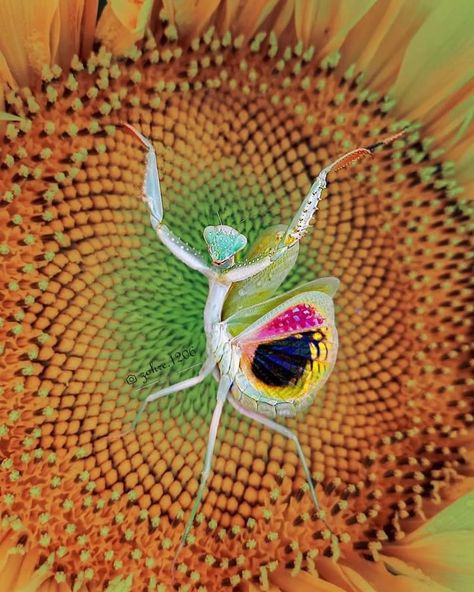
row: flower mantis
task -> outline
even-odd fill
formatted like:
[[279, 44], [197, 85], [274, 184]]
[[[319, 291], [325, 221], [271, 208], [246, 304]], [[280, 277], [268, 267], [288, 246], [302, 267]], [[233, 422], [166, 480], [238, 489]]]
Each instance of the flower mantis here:
[[317, 512], [321, 509], [308, 465], [296, 434], [274, 420], [277, 416], [292, 417], [309, 406], [330, 375], [336, 360], [338, 341], [332, 298], [338, 289], [339, 281], [333, 277], [314, 280], [281, 295], [274, 294], [296, 262], [300, 240], [307, 229], [325, 188], [327, 175], [366, 155], [370, 155], [377, 146], [393, 141], [399, 134], [365, 148], [359, 148], [340, 157], [321, 171], [288, 227], [276, 225], [263, 232], [244, 261], [236, 265], [235, 255], [247, 245], [247, 238], [229, 225], [207, 226], [203, 232], [210, 259], [210, 264], [196, 251], [172, 233], [163, 222], [163, 209], [156, 155], [152, 142], [129, 124], [123, 124], [147, 150], [146, 170], [143, 186], [143, 197], [149, 208], [151, 223], [162, 243], [184, 264], [206, 276], [209, 281], [209, 291], [204, 313], [204, 326], [207, 342], [206, 359], [197, 375], [152, 393], [143, 402], [133, 422], [134, 428], [147, 404], [158, 399], [195, 386], [212, 373], [218, 382], [216, 402], [212, 417], [199, 487], [175, 557], [185, 543], [201, 503], [210, 474], [215, 443], [223, 406], [227, 401], [240, 413], [291, 440], [294, 444], [308, 483], [312, 501]]

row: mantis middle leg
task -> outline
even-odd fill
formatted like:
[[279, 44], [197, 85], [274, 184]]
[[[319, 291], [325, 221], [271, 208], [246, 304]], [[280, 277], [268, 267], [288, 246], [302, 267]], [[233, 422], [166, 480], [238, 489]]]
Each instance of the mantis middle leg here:
[[201, 382], [211, 373], [215, 366], [215, 362], [212, 358], [208, 358], [203, 365], [198, 375], [161, 389], [150, 394], [143, 402], [132, 424], [131, 430], [134, 430], [144, 410], [149, 403], [174, 393], [193, 387]]

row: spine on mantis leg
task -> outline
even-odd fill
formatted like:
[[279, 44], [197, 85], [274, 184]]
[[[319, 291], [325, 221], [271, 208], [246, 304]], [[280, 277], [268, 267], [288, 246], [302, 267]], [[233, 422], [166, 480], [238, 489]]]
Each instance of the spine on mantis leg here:
[[326, 183], [327, 175], [332, 171], [346, 166], [351, 162], [365, 156], [373, 154], [369, 148], [359, 148], [344, 155], [322, 170], [313, 184], [310, 191], [302, 203], [298, 211], [291, 222], [281, 244], [287, 246], [291, 246], [302, 238], [310, 224], [312, 218], [317, 209], [322, 196], [322, 192], [326, 187]]
[[372, 145], [362, 148], [358, 148], [342, 156], [328, 166], [323, 169], [313, 184], [309, 193], [304, 200], [290, 224], [286, 233], [282, 238], [280, 243], [280, 247], [289, 247], [301, 239], [309, 226], [312, 218], [318, 207], [323, 191], [326, 187], [326, 180], [327, 176], [330, 172], [339, 170], [354, 161], [366, 156], [372, 156], [375, 149], [380, 146], [388, 144], [402, 136], [406, 132], [402, 131], [392, 136]]
[[303, 236], [309, 225], [313, 215], [316, 211], [324, 189], [326, 188], [326, 181], [327, 171], [325, 168], [319, 175], [313, 184], [309, 193], [306, 197], [290, 224], [287, 231], [282, 240], [284, 245], [288, 247], [299, 241]]

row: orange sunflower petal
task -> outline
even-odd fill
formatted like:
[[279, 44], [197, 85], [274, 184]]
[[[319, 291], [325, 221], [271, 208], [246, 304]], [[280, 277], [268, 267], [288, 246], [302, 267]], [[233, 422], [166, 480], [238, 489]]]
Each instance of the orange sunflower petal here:
[[112, 0], [106, 4], [97, 25], [96, 34], [97, 38], [101, 40], [108, 49], [117, 54], [127, 50], [136, 41], [142, 38], [144, 34], [151, 15], [153, 4], [153, 0], [137, 0], [135, 3], [128, 0]]
[[95, 25], [97, 13], [98, 0], [59, 0], [60, 27], [60, 37], [58, 50], [54, 60], [63, 67], [69, 67], [72, 58], [75, 54], [79, 54], [82, 46], [88, 52], [91, 46], [91, 40], [95, 31]]
[[27, 85], [35, 80], [39, 79], [44, 65], [49, 65], [56, 53], [59, 41], [59, 16], [57, 0], [4, 0], [0, 5], [0, 21], [2, 25], [2, 33], [0, 37], [0, 51], [19, 85]]
[[278, 589], [282, 592], [346, 592], [346, 589], [332, 583], [322, 580], [317, 575], [313, 575], [307, 572], [300, 572], [296, 574], [292, 574], [289, 570], [279, 568], [270, 574], [270, 580], [277, 585]]
[[220, 4], [220, 0], [214, 0], [203, 2], [198, 2], [192, 3], [186, 0], [163, 0], [164, 13], [171, 24], [177, 28], [181, 36], [185, 37], [195, 37], [200, 35], [208, 24], [210, 18]]
[[317, 568], [320, 575], [327, 580], [333, 582], [339, 586], [346, 592], [379, 592], [370, 585], [364, 577], [364, 571], [358, 572], [348, 565], [349, 562], [343, 562], [339, 563], [327, 558], [321, 558], [317, 563]]

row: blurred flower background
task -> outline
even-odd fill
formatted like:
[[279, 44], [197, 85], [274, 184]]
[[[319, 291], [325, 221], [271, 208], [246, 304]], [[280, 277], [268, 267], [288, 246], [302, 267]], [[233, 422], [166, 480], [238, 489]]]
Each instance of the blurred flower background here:
[[[470, 1], [205, 0], [201, 2], [133, 0], [3, 0], [0, 4], [0, 123], [3, 140], [0, 157], [1, 377], [0, 437], [1, 473], [0, 588], [6, 592], [225, 590], [284, 592], [467, 592], [474, 589], [472, 465], [472, 410], [467, 397], [473, 383], [470, 349], [472, 311], [473, 9]], [[330, 382], [306, 416], [286, 422], [300, 436], [332, 534], [315, 514], [292, 443], [226, 410], [207, 494], [172, 584], [171, 563], [197, 488], [216, 388], [214, 380], [149, 406], [136, 431], [119, 438], [152, 387], [137, 391], [147, 370], [194, 346], [197, 354], [186, 362], [151, 374], [159, 388], [195, 374], [205, 348], [202, 321], [207, 282], [175, 260], [155, 238], [141, 194], [144, 150], [117, 125], [126, 120], [154, 140], [159, 163], [167, 224], [182, 238], [204, 252], [202, 229], [221, 218], [254, 240], [264, 227], [289, 221], [321, 168], [341, 153], [406, 128], [406, 135], [371, 159], [333, 175], [311, 231], [303, 241], [298, 264], [283, 288], [326, 275], [339, 276], [342, 286], [335, 300], [341, 350]]]

